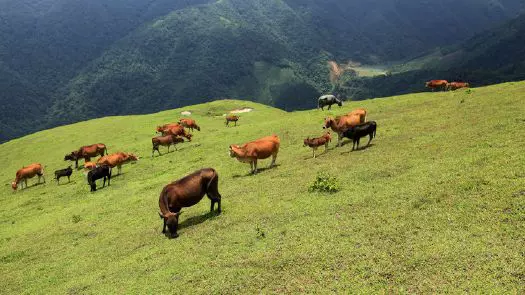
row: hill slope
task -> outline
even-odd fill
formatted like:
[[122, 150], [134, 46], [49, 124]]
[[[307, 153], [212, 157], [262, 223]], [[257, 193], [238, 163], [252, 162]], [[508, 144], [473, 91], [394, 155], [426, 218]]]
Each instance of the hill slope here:
[[[195, 132], [194, 141], [180, 146], [178, 151], [151, 159], [150, 139], [157, 124], [177, 120], [181, 110], [172, 110], [150, 115], [102, 118], [44, 131], [0, 145], [0, 179], [7, 184], [22, 165], [38, 161], [46, 166], [47, 183], [14, 193], [6, 185], [0, 192], [0, 270], [2, 290], [7, 293], [168, 293], [183, 291], [194, 293], [344, 292], [350, 290], [360, 293], [380, 292], [455, 293], [463, 291], [501, 293], [523, 293], [525, 261], [523, 257], [525, 205], [524, 138], [525, 81], [455, 92], [418, 94], [352, 103], [333, 109], [332, 114], [344, 113], [358, 106], [369, 109], [369, 119], [378, 121], [379, 130], [371, 147], [352, 153], [350, 144], [335, 149], [332, 141], [329, 152], [313, 160], [309, 149], [301, 147], [303, 137], [320, 135], [323, 117], [330, 113], [315, 110], [289, 113], [254, 103], [235, 101], [220, 101], [188, 107], [202, 127], [202, 132]], [[158, 216], [158, 196], [164, 185], [202, 167], [214, 167], [220, 175], [219, 189], [223, 197], [223, 212], [221, 216], [208, 215], [209, 204], [206, 199], [196, 206], [183, 211], [179, 239], [170, 240], [161, 235], [161, 222]], [[110, 152], [121, 151], [135, 152], [143, 157], [136, 164], [123, 167], [124, 174], [113, 178], [111, 186], [92, 194], [80, 172], [73, 174], [72, 183], [58, 186], [52, 181], [52, 170], [64, 167], [63, 155], [78, 146], [94, 142], [106, 142]], [[226, 156], [229, 144], [245, 142], [272, 133], [278, 134], [282, 141], [277, 168], [264, 170], [255, 176], [247, 176], [250, 167]], [[337, 177], [342, 189], [334, 194], [309, 193], [308, 188], [318, 171], [328, 172]], [[237, 128], [226, 128], [220, 115], [229, 110], [243, 106], [254, 107], [254, 112], [243, 114]], [[494, 108], [494, 97], [498, 97], [498, 107]]]

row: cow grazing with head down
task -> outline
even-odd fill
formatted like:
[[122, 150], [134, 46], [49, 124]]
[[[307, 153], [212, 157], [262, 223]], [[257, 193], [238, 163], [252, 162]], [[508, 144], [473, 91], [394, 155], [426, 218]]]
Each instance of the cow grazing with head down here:
[[335, 96], [335, 95], [329, 94], [331, 95], [324, 95], [319, 97], [318, 100], [318, 110], [320, 107], [323, 111], [325, 106], [328, 106], [328, 110], [330, 110], [332, 105], [335, 104], [336, 104], [340, 107], [342, 106], [343, 102], [341, 98]]
[[323, 145], [325, 146], [325, 154], [327, 151], [329, 142], [331, 141], [331, 136], [330, 132], [328, 132], [321, 137], [309, 139], [311, 138], [308, 138], [304, 139], [304, 145], [302, 146], [308, 146], [312, 149], [313, 153], [313, 157], [316, 158], [316, 154], [315, 153], [318, 148], [319, 147]]
[[193, 130], [194, 129], [198, 129], [196, 130], [200, 131], [200, 127], [197, 125], [195, 120], [187, 118], [182, 118], [184, 119], [180, 119], [178, 123], [184, 127], [190, 129], [192, 132]]
[[85, 162], [89, 162], [91, 158], [91, 157], [102, 156], [107, 155], [107, 150], [106, 145], [102, 143], [97, 143], [99, 144], [88, 145], [90, 146], [84, 146], [80, 148], [76, 151], [74, 151], [64, 157], [65, 161], [69, 160], [71, 161], [75, 161], [75, 168], [78, 168], [78, 160], [84, 158]]
[[360, 122], [362, 123], [366, 122], [367, 112], [367, 110], [363, 108], [356, 108], [347, 114], [347, 116], [352, 116], [356, 115], [360, 116]]
[[211, 205], [210, 212], [213, 212], [215, 203], [219, 204], [216, 212], [221, 213], [221, 196], [218, 190], [218, 174], [213, 168], [206, 168], [197, 171], [165, 186], [161, 192], [159, 199], [159, 204], [160, 210], [159, 214], [161, 219], [163, 219], [163, 228], [162, 233], [167, 234], [166, 228], [168, 228], [170, 238], [174, 238], [178, 237], [177, 231], [178, 227], [178, 220], [181, 212], [179, 211], [184, 207], [190, 207], [198, 203], [206, 194], [211, 201]]
[[264, 159], [272, 157], [272, 161], [269, 167], [273, 167], [275, 164], [276, 158], [279, 151], [280, 143], [280, 139], [276, 134], [271, 136], [267, 136], [245, 144], [241, 146], [239, 145], [230, 145], [230, 157], [234, 157], [238, 159], [238, 161], [246, 163], [250, 163], [251, 169], [251, 173], [256, 174], [257, 172], [257, 163], [258, 159]]
[[106, 165], [110, 167], [111, 168], [117, 167], [118, 171], [117, 175], [119, 175], [120, 174], [122, 165], [132, 162], [134, 162], [138, 160], [137, 156], [131, 153], [128, 153], [119, 152], [112, 154], [105, 156], [104, 156], [97, 161], [97, 165], [100, 166]]
[[93, 192], [97, 190], [96, 187], [96, 180], [104, 178], [103, 179], [103, 187], [105, 187], [106, 179], [107, 177], [108, 183], [108, 188], [110, 185], [111, 173], [111, 169], [110, 167], [106, 165], [101, 165], [103, 166], [98, 166], [96, 167], [92, 170], [88, 172], [87, 177], [88, 185], [89, 183], [91, 190], [89, 191]]
[[361, 116], [357, 115], [352, 115], [350, 116], [340, 116], [335, 118], [329, 117], [325, 118], [323, 129], [331, 128], [334, 132], [338, 134], [338, 142], [336, 146], [341, 146], [341, 141], [343, 137], [343, 132], [353, 126], [355, 126], [361, 123]]
[[164, 136], [170, 135], [181, 136], [187, 138], [188, 141], [191, 141], [192, 135], [187, 132], [186, 131], [182, 125], [176, 124], [165, 124], [167, 125], [159, 126], [157, 128], [157, 132], [159, 132]]
[[25, 183], [25, 188], [29, 187], [28, 186], [27, 183], [27, 179], [32, 178], [37, 175], [38, 177], [38, 183], [40, 183], [40, 179], [43, 178], [45, 184], [45, 180], [43, 166], [39, 163], [34, 163], [32, 164], [27, 166], [20, 169], [16, 172], [16, 176], [14, 181], [11, 184], [13, 190], [17, 190], [19, 182], [20, 183], [22, 183], [21, 188]]
[[230, 114], [229, 113], [226, 117], [226, 121], [225, 124], [228, 128], [229, 124], [229, 122], [233, 122], [235, 123], [234, 127], [235, 126], [237, 125], [237, 121], [238, 121], [240, 117], [236, 115]]
[[448, 81], [446, 80], [432, 80], [425, 83], [425, 87], [432, 89], [433, 92], [436, 89], [446, 90], [448, 83]]
[[368, 146], [373, 138], [375, 138], [376, 134], [377, 125], [375, 121], [370, 121], [368, 122], [351, 127], [344, 132], [343, 136], [352, 140], [353, 144], [352, 151], [356, 148], [356, 142], [357, 144], [357, 149], [359, 149], [360, 138], [367, 136], [369, 136], [369, 140], [366, 146]]
[[54, 172], [55, 176], [55, 180], [57, 180], [58, 185], [59, 183], [59, 181], [61, 177], [66, 177], [68, 178], [68, 182], [70, 182], [70, 176], [71, 176], [73, 171], [70, 165], [69, 167], [64, 169], [58, 170], [57, 170]]
[[159, 146], [167, 146], [168, 148], [168, 154], [171, 145], [174, 145], [176, 150], [176, 144], [184, 142], [182, 138], [175, 135], [168, 135], [164, 136], [152, 137], [152, 158], [154, 155], [154, 151], [158, 151], [159, 157], [161, 154], [159, 148]]
[[461, 82], [451, 82], [447, 84], [447, 89], [448, 91], [452, 91], [463, 88], [468, 88], [470, 87], [469, 83]]

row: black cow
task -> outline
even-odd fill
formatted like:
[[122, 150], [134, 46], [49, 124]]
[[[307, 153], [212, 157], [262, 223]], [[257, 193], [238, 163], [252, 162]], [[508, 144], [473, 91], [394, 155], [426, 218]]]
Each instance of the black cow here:
[[91, 192], [96, 191], [96, 180], [103, 178], [104, 179], [103, 186], [104, 187], [105, 187], [106, 180], [106, 176], [108, 180], [108, 186], [110, 186], [111, 171], [110, 167], [106, 165], [102, 165], [97, 167], [90, 171], [89, 172], [87, 176], [88, 183], [91, 188]]
[[67, 176], [68, 178], [68, 182], [70, 182], [70, 176], [71, 176], [73, 171], [71, 166], [68, 166], [70, 167], [64, 169], [58, 170], [55, 171], [55, 178], [59, 185], [59, 178]]
[[333, 95], [324, 95], [318, 98], [318, 110], [320, 107], [323, 111], [325, 106], [328, 106], [328, 110], [330, 110], [332, 105], [335, 104], [337, 104], [340, 108], [342, 105], [342, 99]]
[[365, 123], [364, 123], [351, 127], [345, 131], [343, 133], [343, 137], [350, 138], [353, 142], [353, 146], [352, 150], [356, 149], [355, 148], [356, 142], [357, 144], [357, 149], [359, 149], [359, 142], [361, 137], [369, 136], [369, 140], [367, 144], [368, 146], [373, 138], [375, 138], [377, 125], [375, 121], [370, 121]]

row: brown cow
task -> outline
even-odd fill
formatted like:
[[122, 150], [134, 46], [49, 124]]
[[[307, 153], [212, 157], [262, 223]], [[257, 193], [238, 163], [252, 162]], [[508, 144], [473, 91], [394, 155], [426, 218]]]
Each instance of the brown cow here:
[[235, 123], [234, 127], [235, 126], [237, 125], [237, 121], [238, 121], [240, 117], [236, 115], [230, 114], [226, 116], [226, 120], [225, 124], [228, 128], [229, 124], [229, 122], [233, 122]]
[[316, 158], [316, 154], [315, 153], [318, 148], [319, 147], [323, 145], [325, 146], [325, 154], [327, 151], [328, 147], [328, 143], [331, 142], [331, 136], [330, 132], [328, 132], [321, 137], [309, 139], [311, 138], [308, 138], [304, 139], [304, 145], [302, 146], [308, 146], [312, 148], [313, 152], [313, 157]]
[[184, 127], [190, 129], [192, 132], [193, 130], [194, 129], [198, 129], [196, 130], [200, 131], [200, 127], [197, 125], [195, 120], [187, 118], [182, 118], [184, 119], [180, 119], [178, 123]]
[[230, 157], [235, 157], [241, 162], [250, 163], [251, 169], [251, 173], [256, 174], [257, 172], [257, 163], [258, 159], [264, 159], [268, 158], [272, 155], [272, 161], [269, 167], [273, 167], [279, 150], [280, 144], [280, 140], [277, 135], [274, 135], [265, 137], [259, 139], [245, 144], [241, 146], [237, 145], [230, 145]]
[[351, 116], [356, 115], [360, 116], [360, 122], [362, 123], [366, 122], [367, 112], [367, 110], [363, 108], [357, 108], [348, 113], [346, 116]]
[[447, 90], [452, 90], [452, 91], [463, 88], [468, 88], [470, 87], [469, 83], [459, 82], [452, 82], [447, 84]]
[[442, 88], [442, 90], [446, 90], [448, 83], [448, 81], [446, 80], [432, 80], [425, 83], [425, 87], [430, 88], [431, 88], [433, 92], [436, 89]]
[[181, 136], [187, 138], [188, 141], [191, 141], [192, 135], [192, 134], [187, 133], [183, 126], [178, 124], [165, 124], [167, 125], [159, 126], [157, 128], [157, 132], [161, 132], [162, 136], [170, 135]]
[[26, 188], [28, 187], [27, 183], [27, 179], [32, 178], [36, 175], [38, 175], [38, 183], [40, 183], [40, 179], [43, 178], [45, 184], [45, 179], [44, 175], [43, 166], [39, 163], [34, 163], [30, 165], [22, 168], [17, 171], [16, 174], [15, 180], [13, 181], [11, 185], [13, 190], [17, 190], [18, 186], [19, 183], [22, 182], [21, 188], [22, 188], [24, 183]]
[[323, 129], [331, 128], [334, 132], [338, 134], [338, 142], [336, 146], [341, 146], [341, 141], [343, 137], [343, 132], [352, 127], [357, 125], [361, 123], [361, 116], [357, 115], [350, 116], [341, 116], [334, 118], [329, 117], [325, 118]]
[[126, 164], [130, 162], [134, 162], [138, 160], [137, 156], [131, 153], [128, 153], [119, 152], [112, 154], [101, 157], [97, 162], [97, 166], [107, 165], [111, 168], [117, 167], [118, 171], [117, 175], [119, 175], [120, 174], [122, 165]]
[[99, 144], [88, 145], [90, 146], [84, 146], [80, 148], [76, 151], [71, 152], [70, 154], [65, 156], [64, 159], [65, 161], [69, 160], [71, 161], [75, 161], [75, 168], [78, 168], [78, 160], [84, 158], [85, 162], [89, 162], [92, 156], [93, 157], [99, 156], [104, 156], [104, 152], [107, 156], [107, 150], [106, 145], [102, 143], [97, 143]]
[[164, 221], [162, 233], [166, 234], [166, 226], [172, 239], [178, 237], [177, 231], [178, 225], [178, 218], [180, 215], [180, 210], [184, 207], [190, 207], [198, 203], [203, 197], [206, 194], [211, 201], [211, 205], [210, 212], [213, 212], [215, 203], [218, 203], [217, 213], [221, 213], [221, 196], [218, 190], [218, 174], [213, 168], [206, 168], [197, 171], [165, 186], [162, 191], [159, 198], [160, 216]]
[[168, 135], [164, 136], [152, 137], [152, 157], [154, 156], [154, 152], [155, 150], [159, 153], [159, 157], [161, 154], [159, 148], [159, 146], [167, 146], [168, 148], [168, 154], [171, 145], [174, 145], [176, 150], [176, 144], [184, 142], [182, 138], [175, 135]]

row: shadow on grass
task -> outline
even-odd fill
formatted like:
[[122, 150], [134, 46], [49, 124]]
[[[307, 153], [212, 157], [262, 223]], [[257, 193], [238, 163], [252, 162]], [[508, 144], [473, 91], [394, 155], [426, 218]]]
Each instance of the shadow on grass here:
[[211, 219], [220, 215], [221, 214], [216, 211], [216, 207], [213, 212], [209, 212], [198, 216], [194, 216], [184, 220], [183, 222], [179, 223], [178, 228], [178, 230], [183, 229], [187, 227], [194, 226], [202, 223], [209, 219]]
[[259, 168], [257, 170], [257, 174], [254, 174], [250, 172], [248, 174], [242, 175], [233, 175], [232, 178], [236, 178], [245, 177], [253, 176], [259, 174], [264, 171], [272, 169], [280, 166], [280, 164], [276, 164], [272, 167], [268, 167], [270, 166]]
[[341, 155], [359, 151], [366, 150], [374, 146], [376, 144], [370, 143], [369, 145], [363, 146], [362, 146], [358, 149], [353, 150], [353, 151], [351, 150], [344, 152], [341, 153]]

